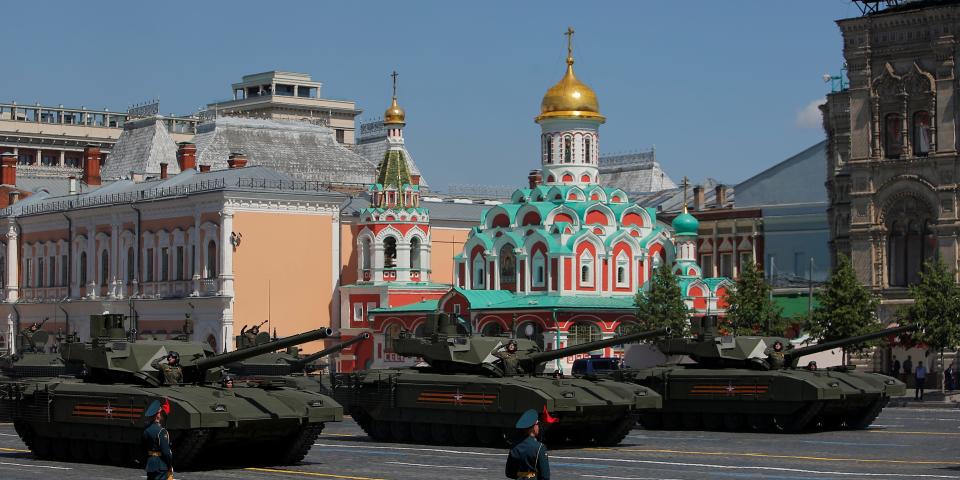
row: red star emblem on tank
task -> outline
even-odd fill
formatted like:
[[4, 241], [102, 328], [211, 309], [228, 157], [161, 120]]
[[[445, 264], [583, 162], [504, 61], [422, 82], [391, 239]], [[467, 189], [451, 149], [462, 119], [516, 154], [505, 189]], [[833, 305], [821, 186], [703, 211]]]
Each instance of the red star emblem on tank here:
[[458, 388], [456, 392], [453, 396], [456, 405], [461, 405], [463, 400], [464, 396], [460, 391]]
[[104, 406], [105, 417], [108, 418], [112, 418], [113, 416], [113, 412], [114, 410], [109, 401], [108, 401], [105, 407]]
[[730, 381], [725, 389], [725, 392], [726, 390], [728, 396], [732, 396], [735, 395], [736, 389], [737, 388], [733, 386], [732, 381]]

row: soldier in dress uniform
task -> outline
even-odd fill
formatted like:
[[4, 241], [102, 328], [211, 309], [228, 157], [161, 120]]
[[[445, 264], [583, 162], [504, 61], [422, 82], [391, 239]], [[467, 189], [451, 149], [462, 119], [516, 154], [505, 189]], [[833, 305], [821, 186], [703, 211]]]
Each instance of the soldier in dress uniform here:
[[164, 412], [164, 407], [159, 400], [154, 400], [144, 412], [145, 418], [153, 418], [143, 433], [143, 440], [147, 448], [148, 457], [145, 466], [147, 480], [165, 480], [173, 478], [172, 451], [170, 447], [169, 434], [162, 424]]
[[549, 480], [550, 476], [549, 464], [546, 447], [537, 440], [540, 430], [538, 414], [534, 409], [525, 411], [516, 424], [516, 428], [525, 431], [524, 438], [512, 448], [508, 456], [505, 471], [506, 477], [513, 479], [526, 479]]
[[519, 364], [519, 358], [517, 353], [518, 345], [515, 340], [510, 340], [506, 346], [506, 351], [499, 351], [505, 347], [501, 347], [493, 355], [501, 360], [502, 360], [504, 372], [505, 375], [516, 375], [520, 373]]
[[183, 382], [182, 370], [179, 361], [179, 353], [175, 351], [170, 351], [166, 357], [162, 357], [155, 360], [151, 363], [152, 367], [162, 372], [164, 384], [169, 385], [177, 385]]

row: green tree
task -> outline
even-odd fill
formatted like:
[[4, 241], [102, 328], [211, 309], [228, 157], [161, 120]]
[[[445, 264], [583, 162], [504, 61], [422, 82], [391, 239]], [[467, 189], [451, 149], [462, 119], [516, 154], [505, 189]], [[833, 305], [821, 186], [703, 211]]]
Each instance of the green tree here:
[[782, 309], [772, 301], [770, 285], [764, 280], [762, 271], [752, 262], [748, 265], [743, 267], [739, 278], [734, 289], [728, 293], [726, 321], [733, 335], [755, 335], [782, 336], [787, 326], [787, 321], [782, 318]]
[[[939, 353], [942, 367], [944, 352], [948, 348], [952, 349], [960, 343], [960, 288], [955, 281], [955, 272], [950, 270], [944, 262], [938, 259], [937, 261], [926, 261], [920, 274], [920, 282], [910, 286], [910, 293], [915, 302], [899, 312], [901, 321], [916, 323], [921, 327], [915, 338]], [[940, 367], [941, 387], [944, 383], [943, 370]]]
[[[838, 263], [829, 278], [825, 287], [818, 296], [819, 305], [814, 309], [811, 322], [807, 327], [813, 337], [821, 341], [832, 341], [873, 332], [881, 328], [876, 312], [879, 302], [858, 280], [848, 257], [838, 254]], [[862, 351], [868, 347], [868, 343], [853, 345], [849, 345], [843, 348], [843, 363], [848, 364], [848, 353]]]
[[636, 313], [640, 327], [644, 330], [650, 330], [668, 327], [672, 329], [672, 335], [685, 337], [690, 335], [690, 324], [687, 307], [683, 300], [681, 291], [676, 277], [672, 272], [670, 266], [665, 263], [653, 272], [648, 291], [640, 290], [635, 297]]

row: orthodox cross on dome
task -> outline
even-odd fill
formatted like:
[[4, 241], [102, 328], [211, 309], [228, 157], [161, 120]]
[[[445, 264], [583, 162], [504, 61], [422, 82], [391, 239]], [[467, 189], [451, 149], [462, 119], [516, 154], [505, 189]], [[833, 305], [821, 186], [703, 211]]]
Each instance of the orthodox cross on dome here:
[[687, 193], [687, 189], [689, 185], [688, 177], [684, 176], [681, 184], [683, 189], [683, 209], [684, 213], [687, 213], [688, 202]]
[[392, 77], [393, 98], [397, 98], [397, 81], [398, 73], [394, 70], [390, 76]]
[[572, 52], [572, 38], [575, 32], [572, 26], [568, 26], [568, 28], [564, 34], [564, 35], [568, 37], [568, 54], [567, 59], [568, 63], [572, 63], [573, 59]]

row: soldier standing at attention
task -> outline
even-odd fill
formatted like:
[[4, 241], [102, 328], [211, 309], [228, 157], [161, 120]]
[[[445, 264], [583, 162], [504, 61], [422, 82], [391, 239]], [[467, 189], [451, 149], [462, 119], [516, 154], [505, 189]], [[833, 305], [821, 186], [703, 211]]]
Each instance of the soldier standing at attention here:
[[179, 353], [171, 350], [165, 358], [165, 363], [163, 357], [157, 359], [152, 362], [151, 366], [161, 372], [162, 372], [164, 384], [169, 385], [177, 385], [183, 382], [182, 370], [179, 363]]
[[145, 417], [153, 419], [143, 433], [143, 440], [147, 447], [148, 455], [145, 467], [147, 480], [165, 480], [173, 478], [172, 454], [169, 439], [169, 434], [162, 424], [164, 412], [163, 406], [159, 400], [154, 400], [145, 411]]
[[500, 347], [493, 355], [501, 360], [502, 360], [504, 373], [506, 375], [517, 375], [519, 373], [519, 359], [517, 353], [518, 346], [516, 340], [510, 340], [506, 346], [506, 351], [498, 351], [504, 347]]
[[516, 429], [525, 430], [525, 438], [512, 448], [508, 457], [505, 470], [506, 477], [513, 479], [526, 479], [549, 480], [550, 476], [549, 464], [546, 447], [536, 439], [540, 432], [538, 413], [534, 410], [529, 408], [516, 423]]

